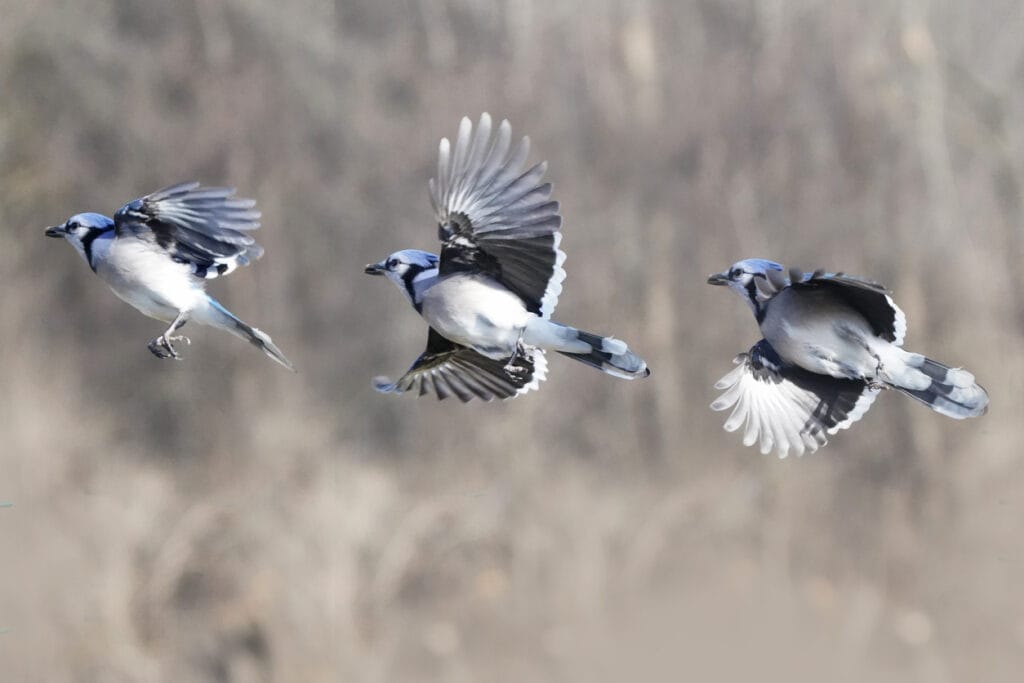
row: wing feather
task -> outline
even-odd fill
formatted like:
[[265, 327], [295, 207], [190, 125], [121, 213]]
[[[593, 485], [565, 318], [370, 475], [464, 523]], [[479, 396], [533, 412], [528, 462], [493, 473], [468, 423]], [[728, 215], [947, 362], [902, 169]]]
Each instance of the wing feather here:
[[431, 200], [438, 222], [439, 237], [443, 244], [439, 271], [443, 275], [462, 270], [480, 271], [499, 281], [522, 299], [528, 310], [548, 319], [555, 307], [565, 275], [562, 265], [566, 255], [559, 249], [561, 220], [558, 203], [550, 199], [552, 185], [542, 181], [547, 169], [547, 162], [540, 162], [522, 171], [531, 150], [529, 138], [524, 137], [513, 147], [511, 143], [511, 125], [502, 120], [495, 133], [489, 114], [483, 114], [475, 129], [468, 118], [462, 119], [453, 147], [446, 137], [439, 145], [437, 176], [429, 182]]
[[906, 332], [906, 320], [905, 315], [892, 299], [890, 291], [882, 285], [872, 281], [843, 273], [829, 273], [820, 268], [812, 273], [801, 273], [797, 268], [790, 271], [790, 285], [799, 288], [826, 288], [834, 292], [864, 316], [872, 326], [874, 333], [898, 346], [902, 346]]
[[783, 363], [767, 341], [761, 339], [748, 353], [740, 354], [734, 361], [737, 366], [718, 381], [714, 387], [725, 392], [710, 405], [714, 411], [733, 409], [723, 427], [731, 433], [743, 426], [743, 443], [747, 446], [758, 445], [762, 453], [776, 452], [779, 457], [786, 457], [792, 450], [798, 455], [815, 451], [827, 442], [826, 435], [848, 427], [862, 417], [880, 391], [860, 381], [839, 379], [815, 374]]
[[467, 403], [475, 397], [487, 402], [496, 398], [508, 399], [537, 388], [546, 375], [546, 359], [542, 349], [531, 349], [526, 356], [515, 359], [497, 360], [485, 357], [472, 349], [447, 340], [431, 328], [428, 337], [427, 348], [402, 377], [395, 381], [380, 377], [374, 379], [374, 387], [383, 393], [403, 393], [414, 391], [420, 396], [434, 393], [441, 401], [453, 395]]
[[255, 210], [255, 200], [234, 197], [234, 188], [206, 187], [195, 181], [171, 186], [124, 204], [114, 215], [116, 233], [120, 238], [129, 235], [142, 239], [150, 239], [167, 251], [171, 258], [190, 265], [194, 274], [201, 278], [212, 278], [226, 274], [262, 255], [263, 250], [248, 233], [259, 228], [260, 211]]

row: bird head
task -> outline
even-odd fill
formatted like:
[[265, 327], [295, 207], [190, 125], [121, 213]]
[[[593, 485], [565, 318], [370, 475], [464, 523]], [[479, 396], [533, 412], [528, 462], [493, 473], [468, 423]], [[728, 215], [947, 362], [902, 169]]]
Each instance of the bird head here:
[[49, 237], [66, 239], [79, 252], [82, 257], [88, 259], [85, 246], [90, 236], [109, 231], [115, 226], [112, 218], [96, 213], [83, 213], [72, 216], [63, 225], [48, 227], [45, 231], [45, 235]]
[[725, 271], [709, 276], [707, 280], [708, 284], [726, 286], [751, 303], [756, 312], [759, 300], [757, 282], [758, 278], [767, 282], [776, 273], [781, 274], [784, 270], [782, 265], [769, 260], [755, 258], [738, 261]]
[[417, 278], [425, 273], [432, 276], [438, 267], [438, 256], [428, 252], [417, 250], [409, 249], [395, 252], [382, 261], [366, 265], [364, 272], [373, 275], [384, 275], [408, 295], [413, 304], [417, 302], [415, 285]]

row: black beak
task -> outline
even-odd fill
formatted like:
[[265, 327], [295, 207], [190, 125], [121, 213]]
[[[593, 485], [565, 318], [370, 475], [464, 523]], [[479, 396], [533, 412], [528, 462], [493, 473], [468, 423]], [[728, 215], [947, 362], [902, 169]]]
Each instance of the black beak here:
[[45, 235], [49, 237], [56, 238], [61, 238], [65, 236], [66, 232], [63, 226], [54, 226], [48, 227], [45, 231]]
[[364, 273], [372, 275], [383, 275], [385, 272], [385, 267], [380, 263], [376, 263], [374, 264], [369, 264], [365, 266]]
[[708, 284], [721, 286], [729, 284], [730, 280], [725, 274], [719, 273], [708, 276], [707, 282]]

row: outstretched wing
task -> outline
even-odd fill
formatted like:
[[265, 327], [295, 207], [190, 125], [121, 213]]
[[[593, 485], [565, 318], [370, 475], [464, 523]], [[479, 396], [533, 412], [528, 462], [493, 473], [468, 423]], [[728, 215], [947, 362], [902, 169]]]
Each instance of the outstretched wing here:
[[233, 197], [235, 190], [231, 188], [202, 187], [197, 181], [172, 186], [137, 199], [121, 207], [114, 216], [117, 237], [131, 236], [153, 240], [175, 260], [191, 266], [194, 274], [201, 278], [215, 278], [262, 256], [263, 250], [247, 232], [259, 228], [260, 213], [254, 209], [255, 200]]
[[828, 273], [823, 270], [818, 270], [811, 273], [805, 273], [793, 268], [790, 272], [789, 281], [793, 287], [800, 289], [824, 288], [833, 292], [865, 317], [871, 325], [875, 334], [898, 346], [902, 346], [906, 331], [906, 321], [904, 313], [893, 301], [888, 290], [880, 284], [864, 279], [842, 273]]
[[470, 119], [462, 118], [453, 151], [447, 137], [440, 142], [437, 178], [430, 181], [430, 192], [438, 223], [439, 238], [444, 244], [440, 259], [440, 275], [462, 270], [479, 271], [497, 280], [520, 297], [530, 311], [548, 319], [555, 308], [565, 274], [562, 266], [566, 255], [559, 249], [561, 220], [557, 202], [550, 200], [551, 184], [541, 182], [546, 169], [546, 161], [521, 171], [529, 152], [529, 138], [524, 137], [511, 151], [511, 127], [507, 120], [502, 121], [493, 137], [490, 115], [484, 113], [474, 133]]
[[546, 375], [546, 360], [542, 349], [534, 349], [511, 363], [511, 371], [506, 368], [508, 361], [490, 359], [469, 348], [450, 341], [431, 328], [426, 349], [405, 374], [395, 382], [383, 377], [374, 378], [374, 388], [383, 393], [403, 393], [414, 390], [421, 396], [433, 391], [440, 401], [454, 394], [463, 402], [469, 402], [474, 396], [489, 402], [495, 398], [507, 399], [537, 388]]
[[744, 445], [749, 446], [759, 442], [761, 453], [769, 453], [774, 447], [779, 457], [786, 457], [791, 448], [800, 456], [806, 451], [814, 452], [827, 442], [826, 435], [848, 427], [863, 416], [879, 392], [862, 381], [841, 379], [815, 374], [783, 362], [767, 341], [761, 340], [746, 353], [740, 354], [734, 361], [738, 366], [717, 382], [714, 388], [726, 391], [710, 406], [716, 411], [735, 407], [723, 428], [731, 432], [745, 424]]

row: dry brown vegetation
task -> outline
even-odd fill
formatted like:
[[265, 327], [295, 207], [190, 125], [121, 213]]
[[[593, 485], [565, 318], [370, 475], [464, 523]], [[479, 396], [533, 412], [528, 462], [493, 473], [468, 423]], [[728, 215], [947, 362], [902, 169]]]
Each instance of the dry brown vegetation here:
[[[652, 0], [640, 2], [433, 1], [19, 2], [0, 0], [0, 350], [0, 502], [0, 586], [0, 679], [7, 681], [584, 681], [665, 680], [1017, 681], [1024, 666], [1024, 457], [1020, 452], [1024, 373], [1024, 13], [1019, 2]], [[426, 189], [440, 135], [453, 135], [460, 116], [487, 110], [531, 135], [563, 205], [568, 278], [559, 317], [626, 338], [655, 369], [649, 381], [623, 383], [556, 357], [542, 391], [500, 406], [375, 395], [370, 376], [401, 371], [421, 349], [426, 331], [393, 287], [362, 275], [362, 265], [400, 247], [435, 247]], [[780, 461], [743, 448], [709, 409], [715, 381], [757, 336], [743, 303], [703, 284], [705, 275], [748, 255], [863, 274], [891, 285], [910, 322], [908, 346], [975, 372], [993, 396], [988, 416], [959, 424], [892, 394], [816, 456]], [[237, 187], [263, 209], [265, 259], [211, 287], [234, 312], [269, 332], [300, 369], [293, 376], [229, 336], [195, 328], [184, 362], [157, 362], [144, 346], [161, 328], [114, 298], [67, 246], [43, 239], [42, 228], [81, 210], [105, 211], [164, 184], [193, 178]]]

